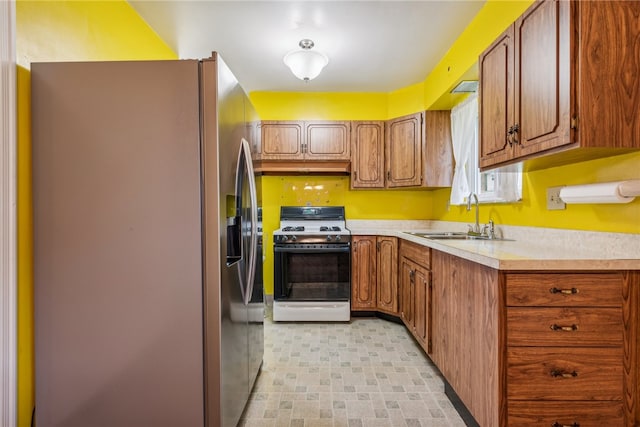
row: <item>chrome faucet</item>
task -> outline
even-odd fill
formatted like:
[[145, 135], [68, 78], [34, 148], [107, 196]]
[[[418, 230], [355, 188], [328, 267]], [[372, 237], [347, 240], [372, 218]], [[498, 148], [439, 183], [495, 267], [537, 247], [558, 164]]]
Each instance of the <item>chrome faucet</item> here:
[[480, 235], [481, 233], [479, 222], [479, 203], [477, 195], [475, 193], [471, 192], [467, 198], [467, 211], [471, 211], [471, 200], [473, 196], [475, 203], [475, 225], [473, 226], [469, 225], [469, 233], [467, 234], [474, 235]]

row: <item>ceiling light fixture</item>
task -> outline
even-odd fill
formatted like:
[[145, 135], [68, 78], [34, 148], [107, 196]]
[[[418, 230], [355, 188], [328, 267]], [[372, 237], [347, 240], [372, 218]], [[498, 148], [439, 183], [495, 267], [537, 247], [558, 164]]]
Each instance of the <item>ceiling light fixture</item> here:
[[283, 61], [291, 70], [296, 77], [307, 83], [318, 76], [323, 68], [327, 65], [329, 61], [326, 55], [317, 51], [310, 50], [314, 47], [314, 42], [309, 39], [304, 39], [299, 42], [300, 50], [291, 51], [284, 57]]

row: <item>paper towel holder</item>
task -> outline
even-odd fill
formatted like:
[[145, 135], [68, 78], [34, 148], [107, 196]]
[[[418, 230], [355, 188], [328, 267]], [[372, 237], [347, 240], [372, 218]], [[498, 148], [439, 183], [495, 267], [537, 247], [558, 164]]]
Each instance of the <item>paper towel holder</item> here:
[[624, 181], [620, 181], [597, 183], [562, 187], [560, 191], [560, 197], [566, 204], [586, 204], [609, 203], [628, 203], [634, 200], [636, 196], [640, 196], [640, 180], [628, 180]]

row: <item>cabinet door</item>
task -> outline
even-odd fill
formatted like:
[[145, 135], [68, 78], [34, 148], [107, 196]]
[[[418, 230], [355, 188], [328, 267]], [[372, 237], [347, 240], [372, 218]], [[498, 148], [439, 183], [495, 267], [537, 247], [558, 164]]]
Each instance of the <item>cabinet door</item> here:
[[398, 314], [398, 271], [397, 238], [391, 237], [381, 236], [377, 238], [377, 263], [378, 267], [377, 288], [377, 308], [381, 311], [394, 315]]
[[431, 314], [431, 280], [429, 271], [417, 265], [413, 276], [414, 288], [413, 303], [414, 311], [414, 335], [418, 341], [427, 353], [431, 353], [431, 343], [430, 330], [431, 324], [430, 320]]
[[414, 290], [414, 263], [404, 257], [402, 257], [400, 263], [400, 281], [399, 285], [400, 289], [400, 317], [403, 321], [405, 325], [409, 330], [413, 331], [414, 319], [413, 313], [414, 311], [414, 302], [413, 298]]
[[451, 187], [452, 183], [454, 161], [452, 149], [450, 111], [434, 111], [425, 111], [424, 161], [424, 180], [423, 185], [426, 187]]
[[262, 148], [262, 153], [261, 158], [264, 160], [303, 160], [303, 145], [304, 143], [303, 122], [293, 122], [263, 121], [261, 134]]
[[411, 115], [402, 117], [388, 121], [385, 131], [385, 151], [386, 187], [400, 187], [421, 186], [423, 169], [422, 160], [423, 126], [423, 112]]
[[377, 302], [376, 295], [377, 261], [376, 236], [352, 236], [352, 291], [351, 310], [375, 310]]
[[305, 140], [303, 149], [306, 160], [350, 160], [350, 122], [344, 121], [318, 122], [305, 122]]
[[515, 24], [515, 123], [518, 129], [515, 135], [517, 142], [515, 155], [519, 157], [543, 151], [572, 142], [570, 138], [570, 72], [571, 60], [570, 55], [569, 2], [556, 0], [548, 0], [531, 7]]
[[353, 122], [351, 136], [351, 188], [384, 188], [384, 122], [380, 121]]
[[504, 296], [497, 270], [432, 249], [432, 259], [433, 299], [432, 332], [433, 350], [432, 359], [479, 424], [483, 426], [500, 426], [501, 388], [501, 359], [503, 355], [502, 306]]
[[513, 69], [514, 53], [514, 29], [511, 25], [499, 38], [482, 53], [479, 59], [480, 93], [479, 118], [480, 128], [480, 167], [488, 166], [508, 160], [512, 157], [513, 152], [508, 135], [509, 128], [514, 125], [514, 99], [513, 95], [514, 75]]

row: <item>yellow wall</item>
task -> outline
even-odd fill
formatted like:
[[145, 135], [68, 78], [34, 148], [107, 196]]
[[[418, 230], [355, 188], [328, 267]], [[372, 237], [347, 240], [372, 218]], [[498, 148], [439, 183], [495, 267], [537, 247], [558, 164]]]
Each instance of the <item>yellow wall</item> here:
[[387, 116], [387, 94], [379, 93], [337, 93], [315, 92], [295, 93], [273, 92], [251, 92], [250, 97], [252, 103], [258, 112], [262, 120], [312, 120], [316, 119], [333, 120], [385, 120]]
[[[636, 198], [633, 202], [626, 204], [602, 204], [566, 205], [566, 210], [550, 211], [546, 209], [546, 188], [551, 187], [633, 179], [640, 179], [640, 152], [525, 173], [523, 177], [523, 200], [517, 203], [505, 204], [483, 204], [480, 208], [480, 221], [486, 223], [492, 218], [496, 224], [500, 224], [612, 232], [640, 233], [640, 198]], [[450, 194], [449, 190], [444, 189], [432, 192], [432, 219], [440, 220], [474, 222], [473, 212], [466, 212], [465, 207], [457, 206], [448, 207], [447, 203]]]
[[150, 29], [125, 0], [101, 1], [34, 1], [18, 0], [16, 6], [18, 77], [18, 305], [18, 427], [26, 427], [30, 425], [34, 401], [33, 352], [33, 306], [31, 168], [30, 94], [30, 64], [34, 62], [79, 60], [176, 59], [176, 54]]
[[519, 16], [532, 4], [534, 0], [505, 1], [499, 0], [489, 0], [463, 32], [434, 69], [429, 73], [424, 82], [424, 109], [448, 109], [455, 105], [452, 101], [460, 101], [459, 98], [450, 96], [449, 92], [457, 82], [466, 75], [477, 80], [477, 70], [475, 66], [478, 56], [490, 44]]

